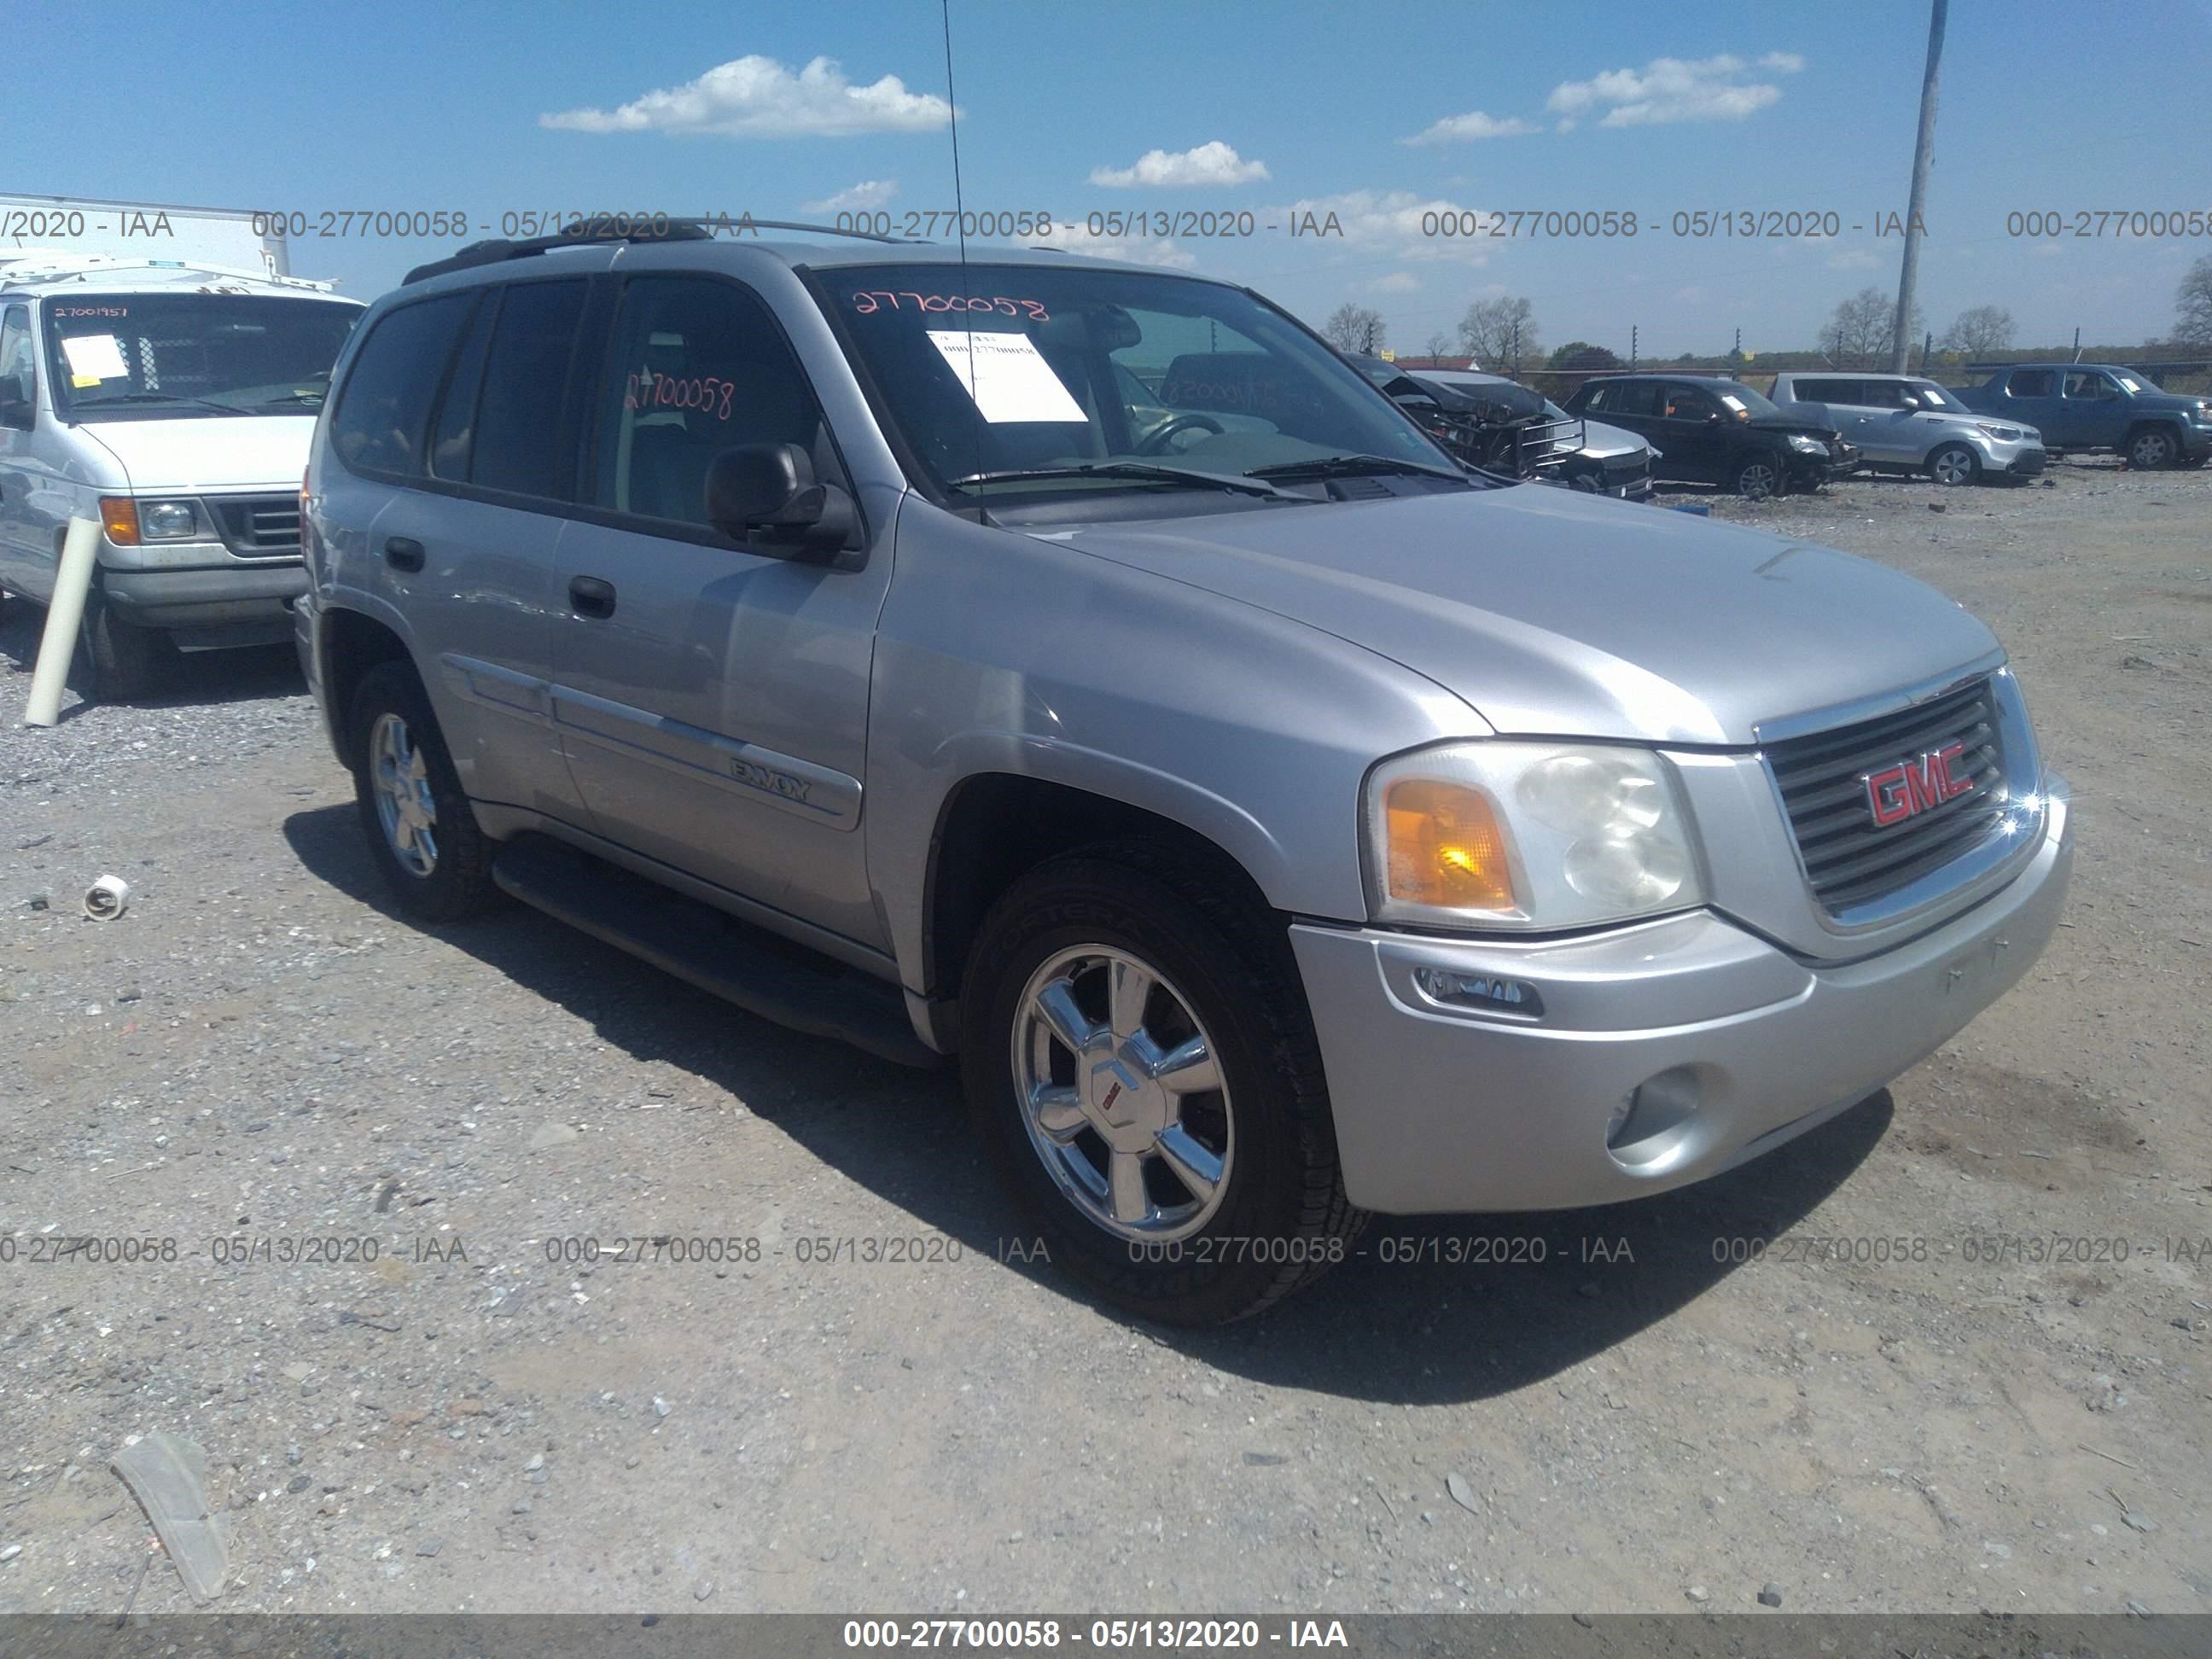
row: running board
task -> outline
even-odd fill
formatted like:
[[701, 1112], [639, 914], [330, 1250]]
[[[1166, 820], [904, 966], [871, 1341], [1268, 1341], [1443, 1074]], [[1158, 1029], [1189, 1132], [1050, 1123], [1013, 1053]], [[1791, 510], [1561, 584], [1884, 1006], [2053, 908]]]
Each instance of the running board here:
[[501, 846], [491, 871], [498, 886], [514, 897], [762, 1018], [805, 1033], [836, 1038], [895, 1063], [927, 1070], [945, 1060], [916, 1036], [898, 988], [844, 966], [540, 835], [524, 835]]

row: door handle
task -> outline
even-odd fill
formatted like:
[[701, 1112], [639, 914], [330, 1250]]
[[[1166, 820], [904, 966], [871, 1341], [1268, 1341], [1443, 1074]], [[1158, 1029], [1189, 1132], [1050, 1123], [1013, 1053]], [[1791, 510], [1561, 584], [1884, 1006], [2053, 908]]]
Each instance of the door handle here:
[[384, 544], [384, 554], [386, 562], [397, 570], [411, 573], [422, 571], [425, 562], [425, 550], [422, 544], [410, 538], [392, 537]]
[[580, 616], [591, 618], [605, 618], [612, 615], [616, 606], [617, 591], [611, 584], [603, 580], [586, 575], [573, 576], [568, 586], [572, 611]]

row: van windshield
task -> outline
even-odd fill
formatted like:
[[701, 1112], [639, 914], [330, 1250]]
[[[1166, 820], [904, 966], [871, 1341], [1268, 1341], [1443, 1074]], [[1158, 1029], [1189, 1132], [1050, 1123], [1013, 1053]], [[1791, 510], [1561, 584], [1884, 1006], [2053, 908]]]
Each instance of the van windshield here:
[[362, 308], [350, 303], [314, 298], [237, 294], [179, 293], [69, 294], [47, 300], [44, 306], [49, 373], [57, 410], [76, 421], [312, 414], [320, 408], [337, 353]]
[[1281, 314], [1237, 288], [1173, 275], [1038, 265], [905, 264], [824, 269], [819, 274], [826, 302], [905, 447], [939, 490], [980, 500], [1049, 492], [1101, 500], [1141, 491], [1237, 489], [1255, 498], [1280, 497], [1266, 482], [1367, 473], [1432, 477], [1465, 489], [1469, 477], [1356, 368]]

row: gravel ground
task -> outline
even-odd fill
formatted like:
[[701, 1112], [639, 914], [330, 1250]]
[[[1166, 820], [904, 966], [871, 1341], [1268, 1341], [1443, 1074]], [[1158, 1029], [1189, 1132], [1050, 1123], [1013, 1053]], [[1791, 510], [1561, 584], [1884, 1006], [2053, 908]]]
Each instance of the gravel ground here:
[[[1936, 582], [1996, 625], [2018, 661], [2047, 751], [2075, 782], [2081, 850], [2066, 927], [2022, 986], [1894, 1089], [1773, 1156], [1701, 1188], [1609, 1211], [1377, 1225], [1344, 1269], [1264, 1320], [1204, 1334], [1146, 1329], [1092, 1304], [1024, 1250], [965, 1136], [952, 1085], [762, 1024], [527, 912], [426, 933], [384, 908], [337, 770], [283, 653], [191, 658], [173, 702], [75, 708], [57, 729], [0, 737], [0, 1611], [117, 1610], [139, 1579], [149, 1529], [107, 1462], [154, 1430], [204, 1445], [237, 1610], [1687, 1610], [1853, 1611], [2212, 1609], [2207, 1346], [2212, 883], [2205, 837], [2212, 475], [2062, 465], [2054, 487], [1940, 492], [1919, 483], [1850, 482], [1820, 497], [1714, 509], [1866, 554]], [[1904, 1260], [1715, 1260], [1746, 1239], [1905, 1239]], [[1405, 1264], [1397, 1243], [1482, 1237], [1543, 1242], [1540, 1265]], [[21, 708], [35, 617], [17, 605], [0, 628], [0, 710]], [[554, 1261], [576, 1237], [667, 1238], [659, 1266]], [[103, 872], [134, 887], [120, 921], [82, 920], [81, 890]], [[177, 1575], [157, 1564], [136, 1601], [155, 1613], [190, 1606]], [[116, 1245], [52, 1260], [62, 1237], [155, 1241], [152, 1261]], [[1973, 1260], [1988, 1237], [2023, 1240], [2017, 1258]], [[2051, 1261], [2050, 1238], [2109, 1242]]]

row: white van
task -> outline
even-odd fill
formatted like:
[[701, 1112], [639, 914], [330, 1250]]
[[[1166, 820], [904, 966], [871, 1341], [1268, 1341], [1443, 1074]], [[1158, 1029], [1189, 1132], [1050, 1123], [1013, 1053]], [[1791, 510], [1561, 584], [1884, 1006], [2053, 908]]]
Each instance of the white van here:
[[104, 526], [82, 631], [97, 695], [110, 700], [144, 695], [176, 649], [276, 642], [289, 638], [289, 605], [303, 590], [298, 496], [312, 434], [338, 351], [364, 307], [330, 292], [330, 284], [168, 261], [34, 252], [0, 254], [0, 587], [43, 605], [51, 598], [67, 524], [78, 516]]

